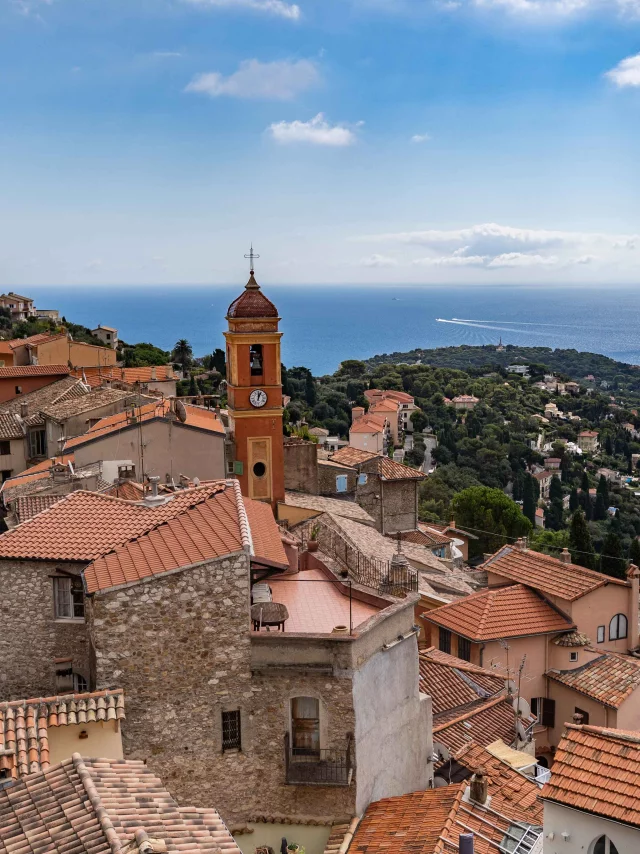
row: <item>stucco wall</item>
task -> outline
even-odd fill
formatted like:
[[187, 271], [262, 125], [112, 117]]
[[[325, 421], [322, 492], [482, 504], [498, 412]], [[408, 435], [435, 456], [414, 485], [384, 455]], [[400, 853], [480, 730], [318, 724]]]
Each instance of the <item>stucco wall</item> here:
[[[163, 482], [168, 474], [177, 481], [181, 474], [202, 479], [220, 479], [225, 477], [224, 452], [224, 435], [197, 430], [182, 426], [179, 422], [154, 421], [142, 424], [142, 432], [144, 443], [144, 474], [159, 475]], [[105, 437], [76, 448], [75, 453], [76, 467], [100, 460], [131, 459], [136, 467], [136, 477], [141, 477], [143, 467], [140, 445], [140, 430], [135, 428]]]
[[[98, 721], [79, 724], [54, 727], [48, 727], [48, 737], [50, 753], [50, 763], [53, 765], [71, 757], [74, 752], [78, 752], [87, 757], [115, 759], [122, 759], [123, 755], [121, 734], [119, 721]], [[78, 738], [82, 732], [86, 734], [86, 738]]]
[[59, 569], [76, 574], [80, 573], [81, 565], [60, 562], [0, 560], [0, 620], [2, 627], [0, 634], [0, 699], [18, 699], [56, 694], [55, 658], [72, 658], [73, 671], [89, 678], [89, 654], [87, 628], [83, 620], [56, 620], [54, 614], [53, 585], [51, 577]]
[[[593, 854], [593, 847], [597, 839], [605, 833], [616, 846], [619, 854], [631, 854], [640, 850], [640, 830], [591, 815], [585, 812], [571, 809], [545, 800], [544, 805], [544, 854]], [[562, 836], [563, 832], [569, 832], [569, 838], [565, 841]], [[548, 838], [549, 832], [554, 834], [553, 841]]]
[[616, 710], [608, 708], [597, 702], [567, 687], [549, 679], [549, 697], [555, 700], [555, 727], [548, 730], [548, 744], [557, 746], [565, 729], [565, 723], [572, 723], [576, 707], [589, 714], [589, 725], [615, 727], [621, 725], [617, 721]]
[[[572, 616], [580, 631], [586, 634], [590, 639], [594, 648], [602, 651], [609, 650], [619, 652], [627, 652], [629, 648], [629, 637], [614, 642], [609, 639], [609, 626], [611, 618], [618, 613], [624, 613], [631, 625], [631, 587], [611, 584], [606, 585], [585, 596], [573, 603]], [[597, 628], [600, 624], [605, 626], [605, 643], [597, 643]]]
[[[121, 399], [69, 418], [62, 424], [47, 417], [46, 422], [47, 451], [49, 458], [60, 453], [60, 446], [58, 441], [61, 437], [72, 438], [85, 434], [89, 428], [89, 422], [98, 420], [104, 417], [124, 412], [129, 398]], [[92, 462], [98, 458], [94, 457]]]
[[351, 447], [377, 454], [382, 453], [384, 445], [384, 435], [382, 432], [370, 433], [356, 432], [350, 431], [349, 436], [349, 443]]
[[378, 799], [403, 794], [427, 787], [431, 776], [429, 759], [432, 754], [431, 699], [425, 695], [420, 695], [418, 688], [418, 659], [416, 638], [412, 637], [386, 650], [377, 651], [353, 676], [353, 691], [356, 727], [355, 731], [358, 778], [356, 813], [361, 816], [369, 803]]
[[[100, 347], [92, 345], [87, 345], [77, 342], [72, 342], [65, 338], [62, 338], [43, 343], [32, 349], [32, 353], [37, 360], [37, 364], [43, 365], [72, 363], [73, 367], [87, 367], [115, 365], [117, 360], [117, 352], [109, 347]], [[18, 362], [22, 365], [29, 362]]]
[[287, 490], [299, 491], [311, 494], [318, 494], [318, 477], [317, 454], [318, 444], [288, 439], [284, 443], [284, 483]]
[[[23, 394], [39, 389], [61, 379], [60, 373], [50, 376], [43, 375], [5, 378], [0, 378], [0, 402], [11, 400]], [[16, 393], [16, 387], [21, 387], [21, 393]]]
[[10, 454], [4, 455], [0, 455], [0, 471], [12, 471], [14, 475], [18, 474], [25, 470], [27, 466], [25, 454], [26, 448], [26, 439], [11, 439], [10, 442]]

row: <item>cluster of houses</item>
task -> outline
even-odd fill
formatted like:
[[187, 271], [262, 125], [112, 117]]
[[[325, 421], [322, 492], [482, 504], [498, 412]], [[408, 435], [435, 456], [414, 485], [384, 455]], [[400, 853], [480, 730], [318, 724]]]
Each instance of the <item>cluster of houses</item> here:
[[[640, 847], [640, 734], [639, 569], [631, 566], [624, 581], [574, 566], [566, 550], [557, 559], [530, 551], [525, 541], [509, 542], [473, 571], [466, 564], [473, 533], [455, 525], [427, 525], [418, 519], [418, 486], [426, 475], [384, 454], [384, 446], [350, 444], [333, 450], [297, 437], [283, 438], [279, 316], [252, 273], [245, 289], [228, 308], [226, 340], [228, 408], [223, 411], [176, 399], [171, 370], [134, 374], [116, 365], [79, 365], [0, 402], [2, 429], [22, 431], [10, 456], [19, 456], [0, 490], [8, 530], [0, 536], [3, 631], [0, 635], [0, 846], [11, 852], [67, 851], [112, 854], [240, 854], [386, 854], [390, 851], [544, 854], [622, 854]], [[413, 401], [399, 392], [371, 391], [368, 412], [354, 414], [355, 436], [376, 436], [379, 427], [393, 444], [410, 431]]]

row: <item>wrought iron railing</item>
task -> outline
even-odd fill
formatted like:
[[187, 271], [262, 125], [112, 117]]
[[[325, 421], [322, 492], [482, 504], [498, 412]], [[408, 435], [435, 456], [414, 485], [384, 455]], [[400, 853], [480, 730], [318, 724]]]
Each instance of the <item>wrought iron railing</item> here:
[[302, 528], [300, 532], [303, 548], [307, 545], [311, 528], [315, 526], [318, 530], [316, 537], [319, 549], [338, 563], [353, 582], [372, 588], [381, 593], [389, 593], [397, 595], [406, 592], [418, 592], [418, 572], [412, 567], [395, 567], [388, 561], [365, 555], [350, 543], [343, 535], [324, 524], [316, 522]]
[[347, 786], [351, 784], [353, 777], [354, 769], [352, 737], [348, 736], [345, 750], [331, 748], [314, 750], [300, 749], [291, 746], [289, 732], [285, 736], [285, 774], [287, 783], [297, 785], [314, 785]]

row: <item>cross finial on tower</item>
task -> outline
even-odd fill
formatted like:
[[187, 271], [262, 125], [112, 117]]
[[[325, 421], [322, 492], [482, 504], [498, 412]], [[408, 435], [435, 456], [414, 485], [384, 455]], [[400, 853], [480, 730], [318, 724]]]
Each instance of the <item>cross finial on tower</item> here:
[[250, 259], [250, 272], [253, 276], [254, 270], [254, 259], [260, 258], [260, 254], [254, 253], [253, 248], [251, 242], [250, 253], [244, 255], [245, 259]]

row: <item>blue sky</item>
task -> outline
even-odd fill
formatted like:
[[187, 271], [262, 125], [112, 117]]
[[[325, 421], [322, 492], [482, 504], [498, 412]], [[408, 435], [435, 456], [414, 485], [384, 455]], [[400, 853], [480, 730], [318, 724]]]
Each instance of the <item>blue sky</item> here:
[[243, 255], [252, 239], [260, 253], [260, 279], [266, 283], [638, 283], [640, 270], [640, 0], [300, 0], [296, 5], [288, 0], [0, 0], [0, 287], [42, 284], [232, 283], [245, 275]]

